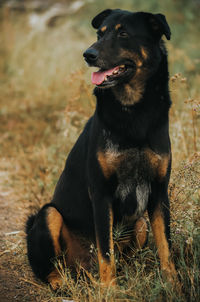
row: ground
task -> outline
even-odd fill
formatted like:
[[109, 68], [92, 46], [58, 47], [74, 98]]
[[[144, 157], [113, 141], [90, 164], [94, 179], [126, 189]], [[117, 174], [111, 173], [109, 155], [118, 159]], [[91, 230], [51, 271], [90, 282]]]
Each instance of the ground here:
[[[21, 201], [16, 201], [14, 192], [11, 190], [6, 188], [9, 181], [10, 173], [13, 173], [11, 164], [5, 160], [1, 160], [0, 167], [0, 233], [0, 301], [3, 302], [41, 301], [42, 300], [37, 300], [37, 287], [40, 284], [34, 286], [27, 280], [32, 280], [30, 269], [27, 264], [27, 260], [25, 260], [25, 264], [19, 261], [19, 257], [24, 259], [24, 254], [19, 256], [20, 250], [25, 248], [24, 243], [25, 232], [24, 231], [24, 222], [28, 211], [25, 205]], [[26, 265], [26, 272], [21, 270], [20, 267]], [[15, 258], [18, 258], [16, 262]]]

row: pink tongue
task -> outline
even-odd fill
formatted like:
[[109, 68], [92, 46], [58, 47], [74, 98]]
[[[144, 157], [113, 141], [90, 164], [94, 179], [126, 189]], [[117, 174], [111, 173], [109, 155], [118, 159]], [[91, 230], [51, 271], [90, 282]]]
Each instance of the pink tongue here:
[[103, 71], [93, 72], [91, 78], [92, 83], [96, 85], [100, 85], [104, 80], [106, 76], [108, 76], [112, 75], [113, 71], [118, 70], [119, 68], [119, 66], [118, 66], [116, 67], [115, 67], [111, 69]]

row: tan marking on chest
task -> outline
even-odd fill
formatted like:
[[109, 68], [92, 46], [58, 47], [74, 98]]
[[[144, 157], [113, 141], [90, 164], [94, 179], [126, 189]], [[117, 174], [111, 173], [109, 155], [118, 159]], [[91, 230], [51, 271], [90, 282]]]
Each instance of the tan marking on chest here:
[[169, 154], [158, 154], [147, 148], [145, 152], [150, 164], [155, 172], [159, 179], [160, 180], [161, 180], [166, 176], [169, 164], [170, 156]]
[[123, 158], [124, 157], [123, 154], [112, 151], [108, 151], [104, 152], [103, 151], [99, 151], [97, 154], [97, 158], [101, 168], [105, 177], [108, 178], [113, 174], [114, 174]]

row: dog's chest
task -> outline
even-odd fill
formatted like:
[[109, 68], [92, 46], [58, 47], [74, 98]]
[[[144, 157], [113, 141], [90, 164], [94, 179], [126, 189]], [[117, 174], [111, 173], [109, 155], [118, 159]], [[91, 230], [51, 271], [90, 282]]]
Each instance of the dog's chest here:
[[154, 178], [161, 178], [165, 176], [168, 164], [168, 160], [161, 156], [162, 155], [157, 154], [148, 148], [138, 149], [140, 148], [133, 148], [122, 150], [120, 150], [118, 145], [115, 145], [110, 142], [108, 142], [104, 151], [98, 152], [98, 160], [104, 174], [105, 178], [110, 179], [111, 176], [115, 174], [117, 177], [117, 184], [114, 193], [114, 197], [121, 202], [123, 208], [128, 208], [129, 210], [131, 206], [134, 210], [134, 215], [137, 217], [141, 216], [146, 209], [150, 193], [151, 193], [151, 183]]

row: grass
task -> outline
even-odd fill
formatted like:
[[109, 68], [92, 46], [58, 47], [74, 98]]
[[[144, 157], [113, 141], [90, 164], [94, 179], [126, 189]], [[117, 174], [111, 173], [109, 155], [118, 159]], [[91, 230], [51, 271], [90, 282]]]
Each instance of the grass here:
[[[92, 87], [89, 79], [91, 71], [83, 64], [82, 53], [95, 39], [94, 31], [88, 26], [92, 15], [108, 6], [105, 1], [101, 1], [96, 10], [97, 0], [86, 5], [76, 14], [68, 17], [65, 22], [44, 31], [34, 31], [28, 24], [29, 14], [17, 14], [5, 9], [1, 10], [0, 32], [0, 133], [0, 153], [5, 160], [12, 163], [14, 171], [6, 185], [14, 191], [15, 200], [28, 207], [31, 212], [50, 200], [58, 178], [64, 166], [65, 159], [88, 118], [95, 108], [95, 101], [92, 95]], [[22, 267], [24, 279], [38, 289], [39, 301], [59, 301], [70, 299], [77, 301], [138, 301], [200, 301], [200, 224], [199, 220], [200, 200], [200, 139], [199, 135], [200, 123], [200, 90], [199, 29], [197, 19], [195, 2], [179, 1], [175, 2], [171, 0], [163, 1], [159, 4], [154, 0], [146, 2], [126, 0], [122, 3], [112, 0], [110, 6], [149, 11], [165, 13], [172, 28], [172, 42], [167, 42], [171, 75], [170, 87], [173, 103], [170, 113], [170, 132], [172, 143], [173, 162], [171, 182], [169, 190], [171, 202], [172, 221], [171, 222], [173, 255], [183, 289], [183, 295], [179, 295], [162, 279], [159, 268], [159, 264], [152, 238], [150, 237], [149, 247], [142, 252], [133, 251], [133, 256], [127, 259], [122, 255], [117, 256], [118, 280], [118, 288], [102, 291], [99, 283], [97, 265], [94, 266], [91, 279], [80, 267], [80, 277], [77, 282], [65, 267], [59, 266], [63, 278], [63, 286], [60, 292], [55, 294], [46, 286], [26, 276], [27, 262], [24, 237], [20, 234], [15, 237], [20, 243], [16, 250], [17, 257], [13, 260], [18, 270]]]

